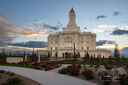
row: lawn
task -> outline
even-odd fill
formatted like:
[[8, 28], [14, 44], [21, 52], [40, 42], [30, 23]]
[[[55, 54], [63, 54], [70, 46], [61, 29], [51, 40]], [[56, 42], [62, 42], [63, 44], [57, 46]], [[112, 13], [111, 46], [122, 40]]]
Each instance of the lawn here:
[[29, 68], [36, 69], [37, 67], [38, 66], [31, 65], [27, 65], [15, 64], [0, 64], [0, 66], [9, 66], [20, 67]]

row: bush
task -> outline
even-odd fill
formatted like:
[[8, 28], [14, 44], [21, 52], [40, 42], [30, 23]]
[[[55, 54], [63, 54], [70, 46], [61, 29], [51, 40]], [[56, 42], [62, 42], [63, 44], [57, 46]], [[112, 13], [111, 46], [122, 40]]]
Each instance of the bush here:
[[80, 70], [81, 67], [81, 64], [77, 64], [77, 66]]
[[5, 71], [4, 70], [0, 70], [0, 73], [5, 73]]
[[68, 69], [66, 68], [64, 68], [58, 71], [60, 74], [64, 74], [68, 73]]
[[79, 74], [79, 68], [77, 66], [73, 65], [73, 66], [68, 67], [68, 72], [73, 76], [78, 76]]
[[128, 85], [128, 75], [124, 75], [121, 77], [120, 84], [123, 85]]
[[93, 73], [93, 71], [91, 70], [85, 69], [82, 74], [84, 75], [86, 79], [93, 79], [94, 78]]
[[16, 74], [14, 73], [9, 71], [5, 74], [8, 74], [10, 76], [14, 76]]
[[107, 69], [112, 69], [113, 67], [113, 65], [109, 64], [107, 64], [103, 66]]
[[3, 85], [24, 85], [23, 80], [22, 80], [18, 78], [14, 77], [15, 78], [9, 78], [6, 83], [2, 84]]
[[95, 68], [97, 68], [101, 65], [98, 64], [96, 64]]

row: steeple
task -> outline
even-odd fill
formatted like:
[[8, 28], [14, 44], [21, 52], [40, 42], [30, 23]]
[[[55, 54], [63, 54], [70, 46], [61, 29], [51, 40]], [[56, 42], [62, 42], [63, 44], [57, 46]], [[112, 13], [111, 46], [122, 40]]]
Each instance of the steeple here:
[[72, 8], [69, 13], [69, 21], [68, 25], [76, 25], [76, 22], [75, 24], [76, 20], [76, 16], [73, 8]]
[[75, 13], [73, 7], [70, 11], [70, 13]]
[[69, 21], [67, 27], [63, 28], [63, 32], [67, 32], [65, 33], [70, 32], [80, 32], [80, 26], [79, 28], [76, 24], [76, 17], [75, 12], [73, 8], [71, 8], [71, 10], [69, 12]]

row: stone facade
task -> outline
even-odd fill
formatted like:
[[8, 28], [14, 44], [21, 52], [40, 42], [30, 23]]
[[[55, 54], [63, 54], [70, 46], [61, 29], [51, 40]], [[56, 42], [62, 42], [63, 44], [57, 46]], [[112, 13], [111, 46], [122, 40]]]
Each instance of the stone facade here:
[[75, 52], [77, 55], [78, 53], [80, 57], [84, 57], [88, 51], [89, 55], [91, 55], [97, 57], [97, 56], [106, 57], [106, 58], [110, 56], [111, 55], [111, 51], [105, 50], [100, 50], [96, 49], [96, 34], [89, 32], [81, 32], [80, 29], [81, 28], [76, 25], [76, 16], [74, 11], [73, 9], [73, 7], [69, 13], [69, 21], [68, 26], [63, 28], [63, 31], [62, 31], [57, 34], [50, 34], [48, 37], [48, 52], [50, 52], [52, 56], [52, 57], [56, 57], [56, 55], [59, 57], [64, 57], [62, 58], [69, 57], [73, 57], [74, 49], [75, 46]]

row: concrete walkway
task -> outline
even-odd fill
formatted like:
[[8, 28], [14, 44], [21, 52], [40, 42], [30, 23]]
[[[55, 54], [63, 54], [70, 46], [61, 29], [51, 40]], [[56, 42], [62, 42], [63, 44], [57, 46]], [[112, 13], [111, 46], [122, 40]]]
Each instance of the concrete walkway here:
[[42, 84], [43, 85], [98, 85], [84, 80], [83, 80], [68, 76], [55, 73], [54, 72], [44, 71], [37, 70], [25, 68], [16, 67], [4, 66], [0, 66], [0, 70], [10, 71], [15, 73], [26, 77], [36, 81]]

